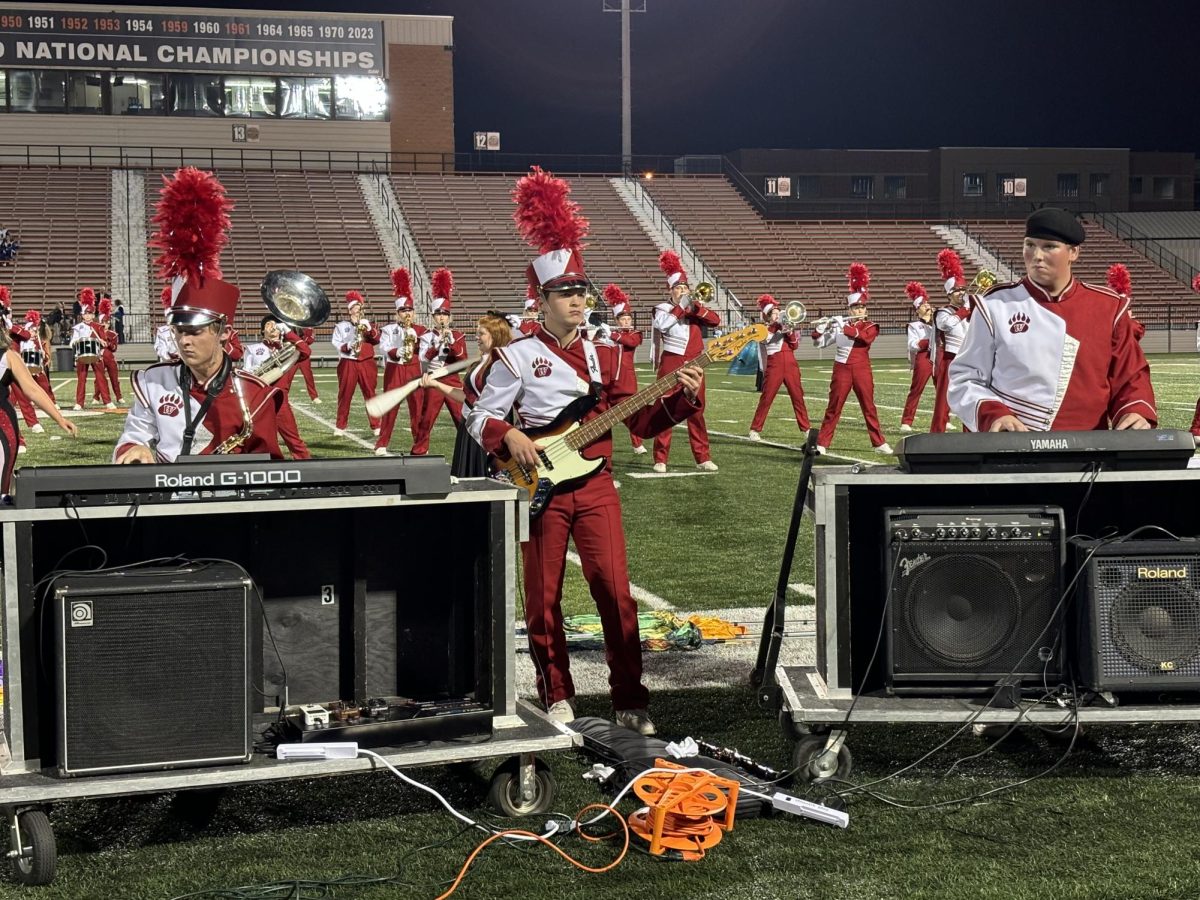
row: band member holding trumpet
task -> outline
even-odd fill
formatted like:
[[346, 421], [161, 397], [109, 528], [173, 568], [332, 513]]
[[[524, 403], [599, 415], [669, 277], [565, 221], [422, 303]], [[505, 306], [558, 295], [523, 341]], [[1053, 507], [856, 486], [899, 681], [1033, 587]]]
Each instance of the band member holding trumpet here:
[[[587, 280], [579, 247], [587, 233], [587, 223], [569, 197], [569, 185], [535, 167], [514, 189], [517, 227], [540, 255], [527, 267], [527, 280], [541, 291], [544, 324], [534, 333], [492, 353], [496, 358], [479, 398], [467, 415], [469, 433], [491, 453], [505, 452], [523, 466], [541, 466], [537, 443], [505, 419], [515, 408], [523, 427], [549, 424], [571, 404], [592, 394], [598, 402], [585, 421], [635, 393], [634, 381], [622, 365], [622, 356], [612, 344], [593, 344], [580, 334], [579, 326], [585, 320]], [[595, 474], [553, 494], [541, 514], [529, 522], [529, 540], [522, 544], [525, 592], [525, 619], [537, 676], [537, 690], [552, 720], [574, 720], [572, 681], [560, 603], [568, 543], [572, 538], [602, 623], [612, 698], [617, 724], [649, 736], [655, 732], [647, 710], [649, 694], [643, 683], [637, 604], [631, 593], [619, 499], [607, 464]], [[677, 375], [681, 390], [675, 389], [625, 420], [632, 431], [647, 438], [697, 411], [704, 372], [697, 366], [682, 366]], [[611, 431], [581, 450], [587, 458], [611, 457]]]
[[[380, 348], [384, 358], [384, 391], [391, 390], [421, 377], [419, 345], [427, 329], [416, 323], [410, 273], [407, 268], [401, 267], [391, 272], [394, 293], [395, 321], [382, 328]], [[407, 397], [410, 431], [413, 443], [417, 441], [420, 421], [427, 391], [415, 390]], [[380, 435], [375, 446], [375, 454], [382, 456], [387, 454], [399, 408], [394, 406], [382, 417]]]
[[[178, 349], [171, 326], [168, 321], [158, 327], [155, 334], [154, 345], [155, 354], [160, 362], [175, 362], [179, 360]], [[170, 285], [165, 285], [162, 290], [160, 299], [165, 319], [167, 317], [172, 303], [172, 289]]]
[[802, 310], [796, 310], [788, 320], [781, 321], [781, 313], [778, 301], [771, 295], [765, 294], [757, 298], [761, 317], [768, 326], [769, 339], [759, 343], [760, 364], [764, 373], [762, 393], [752, 420], [749, 433], [750, 440], [759, 441], [770, 409], [781, 386], [785, 387], [791, 400], [797, 424], [802, 433], [810, 429], [810, 421], [804, 398], [800, 371], [794, 354], [800, 343], [795, 327], [803, 317]]
[[975, 323], [951, 366], [949, 396], [951, 407], [971, 431], [1010, 431], [1147, 429], [1155, 426], [1157, 417], [1149, 366], [1134, 335], [1127, 299], [1110, 290], [1080, 282], [1071, 272], [1086, 234], [1078, 219], [1066, 210], [1043, 207], [1027, 218], [1023, 254], [1026, 276], [1018, 282], [996, 286], [975, 301]]
[[[635, 373], [634, 360], [636, 350], [643, 342], [643, 335], [635, 328], [628, 295], [616, 283], [610, 283], [603, 290], [603, 295], [610, 308], [616, 326], [609, 329], [609, 339], [621, 350], [621, 367], [630, 373]], [[647, 452], [642, 439], [631, 431], [630, 437], [634, 454], [642, 455]]]
[[119, 342], [116, 330], [112, 327], [113, 301], [108, 292], [100, 296], [97, 307], [98, 312], [97, 321], [105, 333], [104, 343], [101, 349], [101, 365], [113, 398], [117, 404], [124, 404], [120, 382], [120, 377], [116, 354]]
[[[451, 327], [453, 280], [451, 269], [440, 268], [431, 275], [433, 326], [422, 335], [419, 346], [422, 372], [428, 373], [434, 370], [467, 359], [465, 334]], [[411, 452], [416, 456], [428, 453], [431, 434], [438, 415], [444, 404], [456, 426], [463, 420], [462, 403], [437, 390], [429, 389], [422, 392], [425, 394], [418, 429]], [[439, 378], [443, 384], [455, 388], [462, 388], [462, 380], [456, 372]]]
[[948, 303], [936, 311], [934, 318], [935, 334], [933, 375], [935, 386], [935, 400], [930, 429], [931, 433], [944, 433], [948, 423], [950, 409], [947, 399], [950, 365], [962, 346], [968, 332], [968, 326], [972, 306], [961, 260], [954, 250], [947, 248], [939, 252], [937, 259]]
[[933, 310], [924, 287], [921, 283], [913, 281], [906, 284], [906, 294], [914, 310], [914, 318], [907, 326], [907, 348], [912, 377], [910, 388], [903, 410], [900, 427], [901, 432], [911, 432], [920, 398], [932, 374], [931, 344], [935, 337], [932, 323]]
[[[278, 320], [272, 314], [262, 317], [260, 324], [262, 340], [245, 347], [241, 369], [257, 377], [267, 378], [264, 370], [281, 367], [284, 371], [270, 382], [282, 395], [282, 401], [277, 411], [276, 420], [279, 435], [283, 440], [293, 459], [310, 459], [311, 454], [300, 434], [290, 402], [290, 388], [300, 360], [307, 359], [311, 354], [311, 348], [291, 326]], [[283, 357], [285, 343], [295, 349]]]
[[871, 442], [876, 452], [889, 455], [893, 452], [881, 429], [874, 401], [873, 375], [869, 355], [870, 346], [879, 334], [879, 327], [869, 320], [867, 307], [870, 272], [866, 265], [856, 262], [850, 265], [848, 273], [849, 291], [847, 296], [848, 318], [836, 316], [825, 322], [818, 321], [811, 335], [817, 345], [821, 347], [836, 345], [836, 351], [832, 374], [829, 399], [818, 437], [817, 453], [825, 454], [831, 444], [847, 397], [852, 389], [861, 408]]
[[226, 241], [231, 203], [213, 174], [188, 167], [177, 170], [163, 187], [154, 220], [160, 230], [151, 243], [162, 251], [156, 260], [161, 276], [173, 283], [173, 300], [167, 315], [182, 360], [177, 363], [160, 363], [132, 374], [134, 401], [112, 457], [117, 464], [172, 462], [180, 456], [221, 453], [266, 453], [277, 460], [283, 457], [278, 445], [276, 415], [283, 399], [280, 392], [247, 372], [237, 369], [224, 350], [239, 297], [239, 289], [220, 278], [219, 254]]
[[[332, 343], [338, 353], [339, 362], [337, 368], [338, 396], [334, 435], [345, 436], [352, 401], [356, 389], [361, 391], [364, 401], [371, 398], [376, 392], [378, 373], [375, 357], [375, 347], [380, 341], [380, 331], [365, 315], [363, 294], [352, 289], [345, 294], [349, 319], [338, 322], [333, 331]], [[380, 433], [380, 421], [368, 415], [369, 426], [377, 437]]]
[[100, 356], [100, 351], [107, 337], [107, 330], [95, 321], [96, 297], [93, 288], [85, 287], [80, 291], [79, 298], [82, 320], [71, 329], [70, 342], [75, 352], [77, 381], [74, 410], [82, 410], [87, 396], [87, 383], [89, 369], [93, 375], [96, 393], [101, 403], [111, 410], [116, 408], [111, 401]]
[[[711, 297], [711, 285], [699, 285], [695, 295], [691, 290], [678, 253], [667, 249], [660, 254], [660, 268], [666, 276], [670, 299], [655, 306], [653, 322], [657, 372], [659, 378], [681, 367], [684, 361], [697, 355], [704, 349], [701, 325], [716, 326], [720, 324], [718, 314], [702, 304]], [[704, 418], [705, 392], [702, 385], [699, 395], [700, 410], [687, 418], [689, 442], [698, 468], [707, 471], [717, 471], [718, 467], [711, 459], [707, 429]], [[666, 472], [673, 431], [669, 428], [654, 439], [654, 472]]]

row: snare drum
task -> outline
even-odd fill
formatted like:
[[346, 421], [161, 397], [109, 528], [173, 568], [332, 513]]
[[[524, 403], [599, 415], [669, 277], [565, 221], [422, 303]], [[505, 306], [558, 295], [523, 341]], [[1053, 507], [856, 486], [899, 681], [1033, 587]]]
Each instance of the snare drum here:
[[73, 346], [75, 350], [75, 363], [91, 364], [99, 361], [102, 349], [103, 343], [99, 338], [85, 338], [75, 342]]
[[43, 368], [44, 364], [44, 355], [41, 350], [35, 349], [26, 349], [21, 351], [22, 360], [28, 368], [35, 370], [39, 370]]

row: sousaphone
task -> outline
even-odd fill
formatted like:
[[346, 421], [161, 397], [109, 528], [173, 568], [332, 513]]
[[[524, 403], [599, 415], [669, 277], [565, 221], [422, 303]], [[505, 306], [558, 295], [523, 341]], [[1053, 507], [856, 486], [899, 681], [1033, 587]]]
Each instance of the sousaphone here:
[[[327, 294], [311, 277], [297, 270], [275, 270], [267, 273], [260, 287], [261, 296], [270, 313], [283, 325], [296, 331], [321, 325], [329, 318], [331, 305]], [[274, 383], [299, 360], [299, 352], [293, 344], [285, 341], [282, 347], [255, 369], [253, 374], [269, 384]]]

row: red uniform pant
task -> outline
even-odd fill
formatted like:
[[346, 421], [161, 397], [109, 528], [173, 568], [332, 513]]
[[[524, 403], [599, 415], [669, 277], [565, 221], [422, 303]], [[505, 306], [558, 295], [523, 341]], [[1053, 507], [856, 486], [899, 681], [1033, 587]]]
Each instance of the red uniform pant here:
[[31, 401], [14, 380], [9, 389], [10, 397], [19, 411], [23, 420], [27, 426], [32, 427], [36, 425], [38, 421], [34, 407]]
[[522, 545], [525, 587], [525, 618], [531, 650], [536, 665], [538, 694], [546, 706], [574, 696], [560, 604], [569, 538], [573, 539], [582, 563], [583, 572], [602, 623], [612, 702], [616, 710], [645, 708], [648, 704], [648, 690], [641, 684], [642, 664], [636, 602], [631, 594], [619, 500], [610, 473], [601, 473], [554, 494], [542, 514], [530, 522], [530, 539]]
[[[337, 366], [338, 394], [336, 418], [336, 428], [345, 429], [348, 423], [351, 402], [356, 389], [360, 389], [365, 401], [373, 396], [376, 390], [378, 373], [375, 358], [363, 360], [340, 359]], [[371, 429], [380, 427], [380, 420], [368, 416]]]
[[293, 459], [311, 459], [311, 453], [300, 435], [297, 423], [288, 396], [288, 391], [284, 388], [283, 395], [283, 402], [276, 414], [276, 425], [277, 431], [287, 447]]
[[18, 435], [15, 409], [8, 403], [0, 403], [0, 495], [8, 496], [11, 492], [11, 484], [18, 446]]
[[311, 359], [307, 357], [298, 362], [297, 366], [302, 374], [309, 397], [314, 400], [318, 398], [318, 393], [311, 365]]
[[795, 417], [799, 428], [805, 432], [810, 428], [810, 421], [805, 402], [799, 368], [791, 351], [786, 347], [768, 358], [761, 395], [750, 427], [752, 431], [761, 432], [765, 424], [768, 413], [781, 386], [785, 387], [791, 400]]
[[1194, 436], [1200, 437], [1200, 399], [1197, 402], [1196, 410], [1190, 430]]
[[[456, 425], [462, 421], [462, 404], [447, 397], [439, 390], [432, 388], [423, 388], [416, 391], [425, 395], [422, 401], [419, 423], [411, 452], [414, 456], [428, 453], [431, 434], [438, 415], [444, 404]], [[438, 380], [442, 383], [461, 387], [461, 381], [456, 375]]]
[[935, 399], [930, 430], [931, 433], [945, 433], [950, 413], [947, 395], [949, 377], [949, 366], [957, 354], [944, 352], [939, 355], [937, 365], [933, 375], [935, 386]]
[[93, 372], [96, 392], [101, 402], [105, 404], [111, 402], [102, 363], [98, 360], [89, 364], [76, 362], [77, 383], [76, 390], [76, 405], [83, 407], [86, 397], [87, 373], [89, 369]]
[[104, 352], [101, 357], [102, 366], [107, 377], [107, 382], [111, 390], [111, 394], [119, 404], [123, 401], [122, 393], [120, 383], [120, 376], [116, 358], [114, 353], [108, 352]]
[[[384, 370], [384, 391], [392, 390], [420, 377], [420, 362], [414, 361], [407, 364], [386, 363]], [[418, 440], [420, 422], [426, 393], [434, 393], [423, 389], [417, 389], [410, 394], [407, 399], [409, 414], [409, 424], [414, 446]], [[392, 437], [399, 410], [398, 405], [383, 416], [381, 423], [381, 432], [376, 444], [376, 448], [388, 446]]]
[[910, 388], [904, 407], [901, 420], [902, 425], [912, 425], [921, 396], [932, 374], [932, 361], [927, 353], [919, 352], [915, 357]]
[[818, 444], [824, 448], [831, 445], [845, 402], [852, 389], [862, 411], [872, 445], [877, 447], [887, 442], [880, 426], [873, 396], [874, 390], [872, 370], [868, 358], [860, 362], [834, 363], [828, 403], [818, 437]]
[[[687, 426], [689, 441], [696, 462], [701, 463], [710, 460], [710, 448], [704, 414], [706, 391], [703, 383], [698, 397], [699, 409], [687, 419]], [[672, 438], [672, 428], [668, 428], [654, 438], [654, 462], [665, 464], [668, 460]], [[682, 367], [687, 358], [683, 355], [664, 352], [660, 361], [657, 375], [658, 379]]]

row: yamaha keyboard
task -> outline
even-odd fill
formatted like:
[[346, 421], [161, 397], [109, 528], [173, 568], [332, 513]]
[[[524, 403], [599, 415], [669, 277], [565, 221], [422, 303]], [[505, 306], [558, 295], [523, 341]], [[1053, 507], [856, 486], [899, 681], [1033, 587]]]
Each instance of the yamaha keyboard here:
[[1098, 466], [1106, 471], [1176, 469], [1186, 469], [1196, 450], [1194, 438], [1187, 430], [1150, 430], [965, 433], [916, 434], [905, 436], [896, 451], [901, 469], [911, 473], [992, 473], [1010, 471], [1089, 472]]
[[450, 492], [450, 466], [442, 456], [425, 456], [316, 459], [283, 461], [260, 457], [234, 456], [197, 456], [172, 464], [35, 467], [24, 467], [15, 473], [15, 505], [19, 508], [71, 508], [176, 503], [389, 496], [444, 496]]

